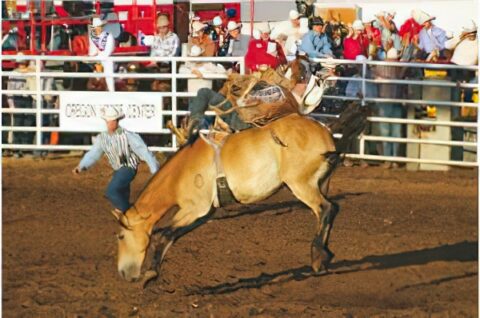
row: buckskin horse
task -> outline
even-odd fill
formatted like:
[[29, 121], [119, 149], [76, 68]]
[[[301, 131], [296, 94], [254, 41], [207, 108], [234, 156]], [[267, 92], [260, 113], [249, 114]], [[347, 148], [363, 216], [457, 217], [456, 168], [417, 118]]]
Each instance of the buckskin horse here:
[[[143, 276], [143, 287], [149, 281], [157, 277], [159, 269], [167, 251], [174, 241], [198, 221], [219, 205], [216, 180], [219, 174], [224, 175], [232, 194], [237, 201], [244, 204], [254, 203], [270, 196], [284, 184], [289, 188], [296, 197], [310, 208], [314, 215], [317, 226], [315, 236], [311, 245], [311, 265], [314, 271], [326, 270], [333, 256], [328, 247], [329, 236], [335, 217], [339, 210], [338, 205], [327, 198], [329, 180], [341, 156], [327, 127], [307, 117], [297, 114], [291, 114], [263, 126], [249, 129], [228, 136], [221, 148], [217, 150], [203, 138], [199, 138], [193, 143], [182, 147], [157, 173], [149, 182], [136, 201], [125, 214], [112, 212], [121, 225], [118, 236], [118, 273], [128, 281], [135, 281], [141, 277], [141, 269], [155, 228], [161, 228], [151, 267]], [[358, 134], [364, 128], [350, 121], [343, 131], [343, 137], [338, 144], [344, 145], [348, 139]]]

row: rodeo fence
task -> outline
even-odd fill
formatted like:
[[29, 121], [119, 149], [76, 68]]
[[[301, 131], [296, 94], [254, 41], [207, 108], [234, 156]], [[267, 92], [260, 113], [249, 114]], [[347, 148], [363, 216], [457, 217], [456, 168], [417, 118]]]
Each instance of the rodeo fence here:
[[[478, 89], [478, 84], [457, 82], [446, 79], [374, 79], [368, 74], [371, 67], [385, 66], [424, 70], [476, 71], [478, 66], [463, 66], [439, 64], [340, 60], [324, 59], [313, 59], [312, 63], [351, 65], [361, 66], [360, 75], [351, 77], [331, 76], [326, 79], [326, 83], [332, 87], [341, 83], [360, 82], [361, 92], [358, 96], [352, 97], [324, 94], [322, 103], [329, 100], [350, 101], [358, 101], [363, 105], [375, 106], [384, 103], [403, 104], [407, 110], [407, 118], [393, 118], [382, 116], [376, 114], [368, 117], [373, 130], [360, 136], [358, 150], [354, 149], [347, 156], [357, 159], [391, 161], [424, 164], [470, 166], [477, 166], [477, 134], [478, 118], [475, 111], [474, 118], [469, 121], [452, 119], [451, 113], [459, 114], [459, 109], [468, 108], [478, 110], [477, 102], [452, 101], [450, 90]], [[61, 62], [86, 62], [97, 63], [105, 60], [93, 57], [50, 56], [2, 56], [2, 60], [35, 60], [35, 72], [22, 73], [14, 72], [3, 72], [1, 82], [5, 82], [8, 76], [23, 77], [35, 77], [36, 89], [28, 91], [2, 90], [2, 97], [14, 95], [29, 95], [34, 97], [35, 108], [9, 108], [2, 104], [2, 148], [17, 150], [25, 149], [42, 150], [87, 150], [91, 146], [66, 144], [54, 145], [42, 143], [42, 134], [56, 132], [63, 133], [75, 131], [66, 131], [60, 127], [47, 127], [42, 124], [43, 115], [60, 115], [61, 109], [47, 109], [42, 107], [44, 95], [61, 95], [63, 90], [42, 90], [42, 82], [49, 78], [59, 79], [70, 78], [95, 78], [110, 77], [128, 79], [145, 79], [170, 81], [171, 90], [167, 92], [142, 92], [154, 98], [169, 99], [171, 104], [166, 107], [162, 106], [159, 122], [159, 128], [153, 131], [141, 131], [142, 134], [157, 134], [169, 137], [166, 145], [149, 147], [154, 151], [174, 152], [178, 149], [176, 138], [166, 127], [166, 119], [170, 118], [174, 126], [178, 126], [182, 117], [189, 114], [184, 100], [196, 96], [195, 92], [179, 88], [179, 80], [199, 79], [194, 75], [179, 73], [179, 66], [189, 62], [238, 63], [240, 73], [245, 74], [244, 57], [204, 57], [200, 58], [184, 57], [167, 58], [155, 57], [110, 57], [105, 59], [114, 63], [137, 62], [162, 62], [170, 65], [170, 72], [150, 74], [146, 73], [115, 73], [108, 75], [101, 73], [84, 73], [43, 70], [42, 65], [45, 61]], [[375, 96], [367, 96], [368, 86], [381, 84], [402, 85], [423, 90], [423, 96], [416, 98], [409, 96], [402, 98], [383, 98]], [[404, 156], [391, 157], [374, 154], [369, 150], [373, 143], [389, 142], [405, 145]], [[375, 124], [389, 123], [402, 125], [407, 137], [385, 137], [375, 133]], [[15, 114], [35, 114], [35, 126], [15, 126], [13, 122], [4, 125], [5, 114], [11, 117]], [[34, 142], [30, 144], [13, 144], [3, 135], [16, 132], [35, 132]], [[425, 118], [419, 117], [416, 112], [421, 106], [436, 107], [437, 116]], [[318, 120], [323, 121], [339, 115], [323, 112], [321, 107], [310, 116]], [[204, 74], [203, 79], [210, 80], [225, 80], [226, 74]], [[118, 94], [136, 94], [133, 92], [100, 92], [105, 98]], [[462, 137], [452, 141], [451, 129], [460, 129]], [[452, 159], [450, 152], [454, 147], [463, 154], [461, 158]], [[101, 129], [95, 128], [81, 132], [97, 133]], [[433, 88], [433, 99], [430, 91], [426, 88]], [[434, 96], [439, 92], [446, 93], [440, 96]], [[463, 159], [464, 151], [467, 155]]]
[[[391, 137], [368, 134], [361, 134], [360, 139], [358, 153], [352, 153], [347, 156], [358, 159], [389, 161], [423, 164], [467, 166], [478, 166], [477, 152], [478, 102], [464, 102], [451, 100], [456, 96], [460, 97], [460, 89], [478, 90], [478, 73], [476, 73], [474, 83], [468, 83], [449, 80], [446, 75], [447, 71], [462, 72], [467, 71], [474, 72], [478, 70], [478, 66], [461, 66], [449, 64], [411, 63], [374, 61], [357, 61], [333, 59], [311, 59], [315, 62], [338, 65], [345, 64], [361, 66], [360, 77], [350, 77], [330, 76], [325, 80], [331, 82], [356, 81], [361, 83], [361, 94], [355, 97], [324, 95], [323, 99], [350, 101], [360, 101], [362, 105], [370, 105], [372, 109], [381, 104], [398, 104], [403, 105], [407, 113], [405, 118], [394, 118], [376, 115], [367, 118], [372, 126], [382, 123], [396, 124], [404, 126], [403, 130], [408, 137]], [[403, 98], [383, 98], [375, 96], [368, 96], [368, 90], [367, 85], [379, 85], [377, 84], [400, 85], [417, 89], [417, 97], [423, 93], [423, 98], [417, 99], [407, 95]], [[422, 75], [421, 79], [391, 79], [375, 78], [369, 74], [374, 67], [381, 67], [400, 68], [421, 71]], [[367, 154], [367, 146], [369, 142], [382, 142], [406, 144], [405, 156], [387, 156]], [[416, 112], [419, 106], [435, 107], [436, 116], [417, 116]], [[459, 115], [461, 108], [469, 108], [473, 110], [473, 115], [467, 121]], [[456, 140], [452, 140], [451, 128], [460, 129], [462, 136]], [[320, 119], [332, 116], [314, 112], [313, 117]], [[460, 159], [452, 160], [453, 154], [453, 147], [456, 147], [457, 155]], [[427, 72], [431, 73], [430, 79], [425, 76]], [[464, 159], [463, 152], [467, 153]]]

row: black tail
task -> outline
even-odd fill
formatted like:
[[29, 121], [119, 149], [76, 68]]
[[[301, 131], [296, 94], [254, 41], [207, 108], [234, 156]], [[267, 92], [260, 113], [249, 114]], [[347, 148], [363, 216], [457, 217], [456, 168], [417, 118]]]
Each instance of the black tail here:
[[345, 110], [341, 114], [339, 118], [329, 126], [332, 134], [339, 133], [343, 134], [341, 138], [335, 142], [336, 149], [338, 153], [344, 153], [351, 142], [361, 134], [364, 130], [366, 126], [367, 122], [367, 107], [362, 107], [357, 103], [354, 102], [347, 106]]

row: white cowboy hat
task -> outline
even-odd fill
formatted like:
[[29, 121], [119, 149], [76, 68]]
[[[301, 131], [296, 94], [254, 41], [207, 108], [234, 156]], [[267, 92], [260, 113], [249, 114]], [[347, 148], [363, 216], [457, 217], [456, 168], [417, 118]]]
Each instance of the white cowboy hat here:
[[262, 23], [257, 26], [258, 31], [261, 33], [270, 33], [271, 31], [270, 27], [269, 27], [268, 23]]
[[369, 59], [365, 56], [363, 55], [357, 55], [355, 59], [357, 61], [365, 61]]
[[364, 30], [364, 25], [362, 21], [360, 20], [355, 20], [352, 25], [353, 30]]
[[205, 29], [206, 25], [198, 21], [194, 21], [192, 24], [192, 30], [195, 34], [196, 33]]
[[418, 24], [422, 25], [427, 22], [435, 19], [435, 17], [433, 17], [426, 13], [422, 11], [418, 11], [420, 12], [415, 12], [414, 16], [412, 13], [414, 19]]
[[109, 108], [104, 108], [102, 118], [107, 121], [119, 120], [124, 118], [125, 116], [121, 109], [118, 109], [114, 107], [107, 107]]
[[229, 21], [227, 25], [227, 31], [231, 31], [241, 28], [242, 25], [238, 23], [237, 23], [234, 21]]
[[193, 57], [197, 57], [201, 56], [201, 54], [205, 51], [200, 46], [194, 45], [190, 48], [189, 56]]
[[470, 33], [475, 32], [477, 31], [477, 27], [476, 23], [472, 20], [470, 20], [467, 25], [463, 26], [462, 28], [462, 32], [466, 33]]
[[327, 58], [327, 61], [321, 63], [322, 68], [331, 69], [335, 69], [338, 63], [337, 64], [333, 58]]
[[[27, 59], [16, 58], [15, 61], [17, 63], [21, 63], [28, 64], [29, 62], [29, 60]], [[24, 56], [24, 53], [23, 52], [19, 52], [15, 55], [18, 56]]]
[[214, 17], [212, 22], [214, 26], [221, 26], [223, 23], [222, 18], [220, 16], [216, 16]]
[[105, 26], [104, 25], [107, 23], [101, 19], [97, 17], [94, 17], [92, 20], [92, 26], [93, 28]]
[[299, 18], [300, 16], [299, 12], [296, 10], [291, 10], [289, 13], [289, 19], [291, 20], [295, 20]]
[[391, 48], [387, 51], [386, 56], [386, 58], [390, 60], [397, 60], [399, 57], [398, 52], [395, 48]]
[[321, 81], [320, 85], [317, 85], [318, 78], [316, 76], [312, 75], [307, 86], [305, 96], [303, 102], [303, 109], [302, 114], [306, 115], [313, 111], [321, 102], [325, 87], [324, 85], [324, 81]]
[[395, 17], [396, 13], [396, 11], [390, 10], [391, 11], [386, 11], [385, 13], [385, 17], [387, 17], [389, 15], [393, 17]]
[[163, 15], [159, 15], [156, 22], [157, 23], [157, 27], [169, 26], [170, 23], [168, 18], [166, 17], [168, 16]]

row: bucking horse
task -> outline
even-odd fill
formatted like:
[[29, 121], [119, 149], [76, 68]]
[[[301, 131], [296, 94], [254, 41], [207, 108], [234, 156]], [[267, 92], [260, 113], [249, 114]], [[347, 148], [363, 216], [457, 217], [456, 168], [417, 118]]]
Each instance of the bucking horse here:
[[[275, 120], [261, 127], [256, 127], [228, 135], [222, 142], [221, 146], [213, 144], [206, 138], [197, 138], [194, 142], [184, 145], [177, 153], [172, 156], [149, 182], [133, 205], [124, 214], [112, 211], [121, 226], [118, 236], [118, 273], [128, 281], [135, 281], [140, 279], [144, 286], [158, 276], [160, 266], [170, 246], [182, 235], [203, 222], [222, 201], [222, 195], [229, 192], [237, 202], [248, 204], [260, 201], [270, 196], [283, 185], [287, 186], [296, 197], [310, 208], [315, 218], [316, 230], [311, 247], [311, 266], [315, 272], [326, 270], [334, 255], [328, 248], [329, 237], [339, 206], [328, 197], [328, 187], [330, 178], [341, 158], [342, 149], [352, 137], [356, 137], [361, 131], [365, 123], [361, 117], [348, 121], [348, 125], [343, 125], [343, 136], [339, 141], [335, 142], [331, 132], [326, 126], [298, 113], [294, 113]], [[153, 254], [150, 266], [142, 278], [141, 271], [149, 245], [154, 241], [156, 245], [151, 247]], [[152, 236], [155, 231], [155, 241]]]

